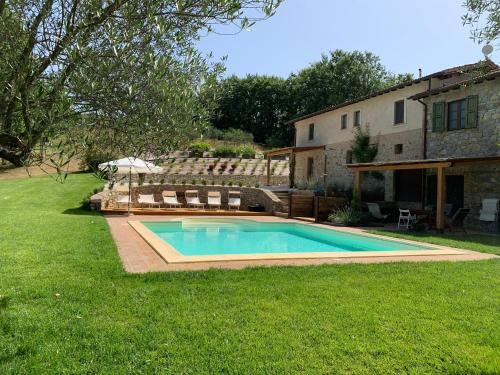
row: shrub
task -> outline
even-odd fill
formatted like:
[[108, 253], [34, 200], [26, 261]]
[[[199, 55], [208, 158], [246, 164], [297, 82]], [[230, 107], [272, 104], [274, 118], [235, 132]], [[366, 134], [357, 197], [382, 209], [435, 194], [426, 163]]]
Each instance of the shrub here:
[[216, 148], [214, 152], [214, 156], [219, 157], [234, 157], [238, 155], [239, 153], [239, 149], [233, 146], [227, 145], [221, 145]]
[[207, 181], [203, 179], [202, 178], [201, 183], [202, 185], [206, 185], [207, 183]]
[[361, 212], [357, 211], [351, 207], [346, 207], [334, 210], [329, 214], [328, 219], [331, 222], [335, 224], [340, 224], [348, 226], [353, 226], [358, 225], [361, 221]]
[[85, 169], [85, 170], [96, 171], [98, 170], [98, 165], [105, 162], [118, 159], [118, 156], [114, 150], [104, 150], [96, 146], [92, 146], [85, 149], [81, 159], [81, 167]]
[[210, 171], [210, 172], [214, 170], [215, 166], [216, 165], [212, 164], [208, 166], [208, 171]]
[[211, 183], [212, 187], [213, 186], [215, 185], [215, 181], [212, 180]]
[[259, 188], [260, 186], [259, 182], [258, 184], [257, 182], [255, 185], [255, 188]]
[[222, 139], [227, 141], [234, 142], [253, 142], [253, 135], [244, 131], [240, 129], [229, 128], [228, 130], [222, 132]]
[[255, 156], [256, 151], [255, 150], [252, 145], [244, 145], [239, 147], [239, 155], [240, 153], [243, 158], [249, 158], [253, 159]]
[[238, 183], [239, 188], [240, 187], [244, 186], [243, 185], [243, 184], [240, 180]]
[[160, 183], [160, 184], [164, 184], [165, 183], [165, 179], [163, 178], [161, 178]]
[[186, 181], [184, 180], [183, 179], [181, 183], [183, 184], [181, 185], [186, 185]]
[[188, 149], [193, 157], [202, 157], [204, 152], [206, 152], [210, 151], [211, 146], [208, 142], [200, 141], [199, 142], [195, 142], [190, 145]]
[[222, 179], [221, 185], [224, 186], [225, 186], [226, 182], [223, 180]]
[[152, 185], [153, 184], [153, 180], [151, 178], [148, 182], [148, 184]]
[[196, 185], [197, 181], [194, 179], [192, 180], [191, 181], [191, 185]]
[[228, 184], [228, 186], [233, 186], [233, 182], [231, 181], [229, 181]]
[[239, 163], [238, 162], [234, 162], [231, 164], [231, 167], [232, 169], [236, 169], [238, 167]]

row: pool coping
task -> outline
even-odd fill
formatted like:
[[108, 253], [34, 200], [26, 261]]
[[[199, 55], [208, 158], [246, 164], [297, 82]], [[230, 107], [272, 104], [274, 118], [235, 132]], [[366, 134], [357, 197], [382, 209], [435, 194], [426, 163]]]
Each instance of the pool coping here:
[[[468, 254], [469, 251], [415, 241], [368, 233], [358, 228], [342, 227], [337, 227], [333, 228], [328, 225], [317, 223], [306, 223], [301, 221], [290, 219], [280, 219], [272, 222], [295, 223], [323, 228], [330, 230], [343, 232], [390, 241], [425, 247], [425, 250], [402, 250], [380, 251], [340, 252], [312, 252], [290, 253], [267, 253], [245, 254], [229, 254], [194, 256], [184, 256], [178, 251], [147, 228], [142, 222], [175, 221], [183, 220], [180, 218], [170, 218], [159, 220], [144, 219], [138, 220], [129, 220], [128, 223], [135, 231], [165, 262], [174, 264], [195, 263], [250, 261], [289, 260], [314, 259], [368, 258], [393, 257], [455, 255], [461, 255]], [[267, 220], [261, 220], [257, 217], [252, 217], [245, 220], [260, 222], [270, 222]]]

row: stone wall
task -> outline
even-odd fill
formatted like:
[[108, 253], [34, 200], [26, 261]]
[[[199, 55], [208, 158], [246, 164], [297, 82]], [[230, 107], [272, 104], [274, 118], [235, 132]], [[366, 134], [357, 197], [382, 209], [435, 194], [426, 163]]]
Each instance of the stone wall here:
[[[344, 142], [327, 145], [325, 150], [319, 150], [297, 153], [296, 157], [295, 180], [297, 186], [316, 186], [323, 187], [323, 176], [326, 152], [326, 167], [327, 173], [326, 182], [328, 186], [340, 191], [351, 191], [354, 184], [354, 173], [345, 166], [347, 153], [352, 148], [352, 142]], [[421, 129], [385, 135], [376, 135], [372, 137], [372, 143], [378, 144], [378, 152], [374, 161], [378, 162], [400, 160], [413, 160], [422, 158], [423, 140]], [[363, 174], [362, 183], [362, 192], [366, 197], [375, 196], [381, 196], [388, 200], [394, 200], [393, 172], [389, 171], [378, 174]], [[314, 158], [313, 176], [307, 180], [307, 160], [310, 156]], [[395, 144], [403, 144], [402, 154], [395, 154]]]
[[[153, 194], [156, 201], [163, 201], [162, 196], [162, 192], [168, 190], [176, 190], [179, 194], [180, 202], [185, 204], [185, 200], [181, 197], [186, 190], [198, 190], [201, 202], [207, 202], [207, 193], [210, 191], [219, 191], [221, 194], [222, 205], [227, 208], [228, 198], [228, 191], [241, 191], [241, 210], [247, 210], [249, 205], [260, 204], [265, 207], [266, 212], [282, 212], [282, 203], [271, 191], [264, 189], [244, 187], [214, 186], [192, 185], [176, 185], [166, 184], [162, 185], [158, 184], [146, 185], [132, 187], [132, 201], [134, 206], [137, 206], [138, 194]], [[118, 195], [123, 194], [126, 187], [118, 185], [115, 189], [102, 192], [99, 197], [95, 196], [95, 206], [101, 208], [112, 208]], [[99, 205], [98, 199], [102, 200]]]
[[[159, 183], [163, 181], [165, 183], [175, 184], [190, 183], [194, 180], [197, 184], [205, 181], [207, 185], [211, 185], [213, 181], [215, 185], [227, 184], [231, 182], [234, 185], [240, 185], [248, 187], [263, 186], [267, 184], [267, 176], [229, 175], [194, 175], [188, 174], [180, 175], [158, 174], [144, 174], [143, 182], [149, 183], [147, 182]], [[271, 176], [270, 183], [273, 186], [289, 186], [289, 176]], [[122, 183], [126, 183], [128, 180], [128, 174], [115, 174], [115, 181]], [[139, 182], [139, 175], [133, 173], [132, 178], [132, 182], [137, 183]]]
[[[433, 96], [424, 99], [428, 106], [427, 158], [475, 157], [500, 155], [500, 148], [498, 145], [500, 141], [500, 77], [494, 80], [462, 87], [459, 89]], [[470, 95], [478, 95], [478, 127], [476, 128], [437, 132], [432, 132], [432, 111], [433, 103], [443, 101], [448, 102], [463, 99]]]

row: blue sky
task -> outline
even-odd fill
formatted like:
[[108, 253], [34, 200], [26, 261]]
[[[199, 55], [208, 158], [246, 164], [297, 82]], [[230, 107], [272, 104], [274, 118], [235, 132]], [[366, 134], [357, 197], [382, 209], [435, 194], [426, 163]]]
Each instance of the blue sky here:
[[[248, 31], [243, 31], [236, 35], [220, 35], [212, 34], [200, 40], [199, 47], [204, 52], [213, 52], [217, 59], [227, 54], [227, 75], [265, 74], [285, 77], [292, 72], [296, 72], [310, 63], [320, 59], [321, 53], [336, 49], [370, 51], [379, 56], [383, 64], [391, 71], [397, 73], [409, 72], [417, 76], [418, 68], [422, 68], [425, 75], [445, 68], [477, 61], [482, 58], [481, 47], [469, 39], [469, 28], [462, 26], [460, 17], [466, 12], [462, 5], [463, 0], [382, 0], [376, 1], [364, 0], [285, 0], [274, 17], [256, 24]], [[497, 63], [500, 54], [497, 50], [491, 57]]]

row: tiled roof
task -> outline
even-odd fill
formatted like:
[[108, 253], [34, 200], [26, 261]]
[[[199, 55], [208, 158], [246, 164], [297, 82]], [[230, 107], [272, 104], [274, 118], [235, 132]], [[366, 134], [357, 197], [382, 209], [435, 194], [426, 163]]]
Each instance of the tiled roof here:
[[468, 64], [445, 69], [423, 77], [419, 78], [383, 89], [362, 97], [339, 104], [330, 106], [320, 110], [291, 120], [286, 123], [293, 124], [296, 122], [328, 112], [375, 97], [393, 91], [419, 83], [423, 81], [426, 81], [432, 78], [445, 78], [455, 74], [459, 74], [482, 68], [493, 70], [499, 69], [500, 67], [489, 59], [478, 63]]

